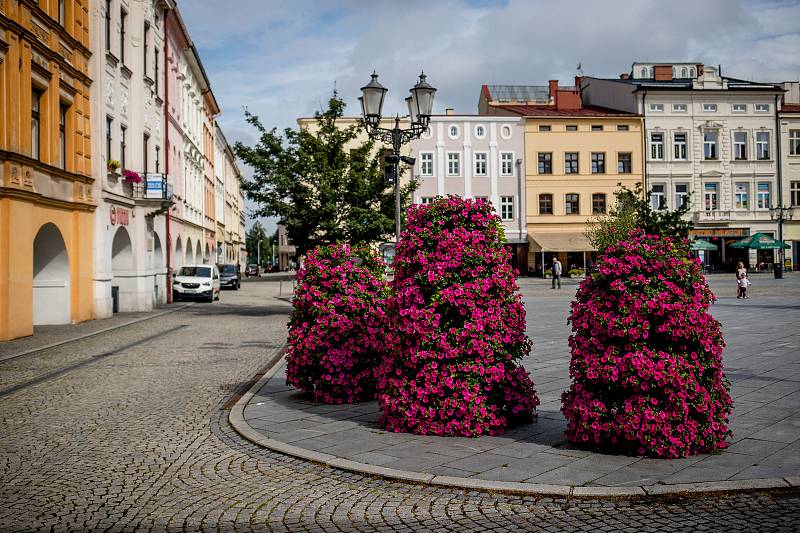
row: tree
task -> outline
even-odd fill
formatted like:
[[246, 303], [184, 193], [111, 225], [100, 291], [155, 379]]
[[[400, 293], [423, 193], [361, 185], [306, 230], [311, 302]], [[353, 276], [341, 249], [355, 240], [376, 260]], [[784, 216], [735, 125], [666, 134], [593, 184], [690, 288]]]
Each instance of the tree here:
[[[395, 196], [393, 190], [386, 181], [381, 156], [371, 140], [357, 146], [356, 140], [361, 130], [361, 125], [340, 127], [346, 103], [334, 92], [325, 111], [315, 113], [318, 131], [285, 129], [282, 135], [275, 128], [267, 130], [257, 116], [245, 111], [246, 120], [260, 132], [260, 140], [252, 147], [239, 142], [235, 144], [236, 155], [254, 170], [252, 179], [245, 180], [242, 186], [248, 197], [259, 206], [256, 216], [278, 216], [286, 227], [288, 236], [300, 256], [316, 246], [338, 242], [361, 244], [382, 242], [394, 233]], [[410, 204], [411, 183], [401, 190], [402, 205]]]
[[272, 246], [277, 240], [274, 235], [268, 235], [259, 220], [251, 227], [246, 234], [246, 245], [247, 251], [251, 264], [255, 264], [259, 256], [258, 252], [259, 242], [260, 240], [260, 252], [261, 266], [264, 266], [272, 257]]
[[591, 221], [587, 234], [591, 242], [596, 249], [601, 251], [627, 237], [631, 231], [637, 228], [643, 230], [646, 234], [672, 238], [677, 243], [681, 243], [688, 238], [689, 232], [693, 226], [691, 221], [683, 219], [689, 211], [689, 201], [685, 202], [682, 206], [675, 210], [660, 209], [655, 211], [643, 193], [642, 185], [637, 183], [633, 190], [621, 185], [619, 190], [615, 191], [616, 204], [607, 215], [600, 215]]

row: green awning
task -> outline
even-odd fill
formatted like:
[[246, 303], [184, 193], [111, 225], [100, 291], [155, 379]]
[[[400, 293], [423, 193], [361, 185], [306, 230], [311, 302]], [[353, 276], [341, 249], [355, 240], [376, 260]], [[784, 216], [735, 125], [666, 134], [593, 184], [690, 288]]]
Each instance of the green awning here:
[[701, 239], [692, 239], [690, 247], [692, 251], [716, 251], [720, 248], [718, 246], [705, 240]]
[[733, 248], [766, 249], [790, 248], [791, 246], [764, 233], [759, 232], [736, 242], [730, 245]]

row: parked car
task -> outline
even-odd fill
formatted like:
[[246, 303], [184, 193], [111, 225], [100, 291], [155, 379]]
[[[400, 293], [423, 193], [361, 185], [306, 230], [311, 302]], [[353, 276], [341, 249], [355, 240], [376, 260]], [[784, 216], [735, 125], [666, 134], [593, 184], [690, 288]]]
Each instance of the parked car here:
[[226, 287], [236, 290], [240, 289], [241, 284], [241, 277], [238, 265], [234, 264], [222, 264], [218, 266], [220, 277], [220, 288]]
[[251, 264], [246, 267], [245, 272], [246, 277], [254, 276], [257, 277], [259, 276], [259, 269], [258, 265], [252, 264]]
[[185, 265], [179, 268], [173, 280], [173, 301], [178, 301], [184, 299], [203, 299], [209, 302], [219, 299], [220, 285], [220, 277], [218, 269], [215, 265]]

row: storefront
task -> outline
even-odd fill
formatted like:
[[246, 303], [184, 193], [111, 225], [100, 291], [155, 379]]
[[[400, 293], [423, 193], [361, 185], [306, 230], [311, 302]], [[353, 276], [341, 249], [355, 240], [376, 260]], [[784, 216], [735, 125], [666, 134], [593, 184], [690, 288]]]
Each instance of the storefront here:
[[775, 253], [771, 250], [751, 250], [740, 248], [735, 248], [731, 246], [735, 242], [749, 236], [751, 232], [749, 228], [736, 228], [725, 227], [721, 228], [696, 228], [690, 231], [691, 237], [710, 242], [719, 248], [715, 251], [701, 251], [699, 254], [707, 270], [712, 271], [734, 271], [738, 262], [742, 262], [750, 270], [769, 270], [774, 261]]
[[528, 274], [544, 277], [551, 268], [554, 256], [558, 258], [562, 265], [563, 273], [566, 277], [572, 271], [574, 275], [583, 275], [587, 269], [591, 270], [596, 258], [596, 252], [585, 234], [580, 232], [538, 232], [529, 234]]

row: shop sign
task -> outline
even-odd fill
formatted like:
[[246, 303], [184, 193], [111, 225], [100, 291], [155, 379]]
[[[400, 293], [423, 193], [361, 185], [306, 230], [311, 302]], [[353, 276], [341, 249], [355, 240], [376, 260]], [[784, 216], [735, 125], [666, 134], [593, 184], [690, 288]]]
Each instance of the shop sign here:
[[110, 208], [110, 221], [111, 225], [129, 225], [129, 210], [125, 208], [119, 207], [112, 205]]
[[746, 228], [705, 228], [697, 229], [697, 228], [690, 231], [690, 236], [701, 237], [745, 237], [749, 235], [749, 230]]

